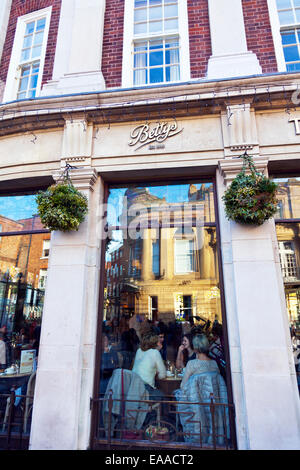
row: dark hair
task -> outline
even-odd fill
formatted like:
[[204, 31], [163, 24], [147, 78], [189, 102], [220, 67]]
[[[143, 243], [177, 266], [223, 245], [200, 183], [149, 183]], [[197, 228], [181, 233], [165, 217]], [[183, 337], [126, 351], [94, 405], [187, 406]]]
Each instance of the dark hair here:
[[159, 339], [158, 335], [150, 331], [146, 333], [142, 336], [140, 346], [142, 351], [146, 351], [150, 349], [155, 349], [159, 340]]

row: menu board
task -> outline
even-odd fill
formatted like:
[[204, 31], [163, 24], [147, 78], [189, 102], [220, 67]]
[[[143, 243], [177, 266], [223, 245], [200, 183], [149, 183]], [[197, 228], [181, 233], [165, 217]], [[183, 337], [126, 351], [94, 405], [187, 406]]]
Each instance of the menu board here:
[[36, 350], [25, 350], [21, 352], [20, 367], [20, 374], [33, 372], [35, 355], [36, 355]]

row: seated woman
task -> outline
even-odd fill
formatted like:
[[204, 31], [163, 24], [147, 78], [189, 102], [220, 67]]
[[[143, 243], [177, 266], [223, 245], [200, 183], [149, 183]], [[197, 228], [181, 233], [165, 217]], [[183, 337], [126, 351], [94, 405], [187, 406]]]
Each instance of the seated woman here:
[[216, 362], [208, 357], [209, 349], [209, 342], [205, 334], [200, 334], [193, 337], [192, 341], [193, 347], [196, 354], [196, 359], [190, 360], [187, 364], [183, 378], [181, 384], [181, 389], [183, 389], [187, 383], [190, 377], [195, 374], [199, 374], [205, 372], [219, 372], [218, 366]]
[[185, 334], [182, 340], [182, 344], [179, 346], [176, 361], [176, 368], [179, 369], [186, 367], [186, 364], [191, 360], [197, 359], [196, 358], [196, 354], [192, 346], [192, 338], [191, 334]]
[[136, 354], [132, 371], [141, 377], [145, 384], [146, 389], [149, 393], [149, 400], [159, 400], [163, 399], [163, 393], [155, 387], [155, 381], [156, 375], [159, 378], [166, 378], [166, 369], [160, 353], [160, 350], [162, 346], [158, 336], [151, 331], [149, 331], [142, 336], [140, 346], [136, 353]]

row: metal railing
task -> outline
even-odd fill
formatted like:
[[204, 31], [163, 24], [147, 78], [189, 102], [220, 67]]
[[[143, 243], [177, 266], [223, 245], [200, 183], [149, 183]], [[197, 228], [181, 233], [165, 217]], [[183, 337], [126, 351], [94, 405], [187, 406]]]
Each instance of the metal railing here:
[[171, 396], [159, 402], [153, 400], [119, 399], [114, 398], [111, 390], [109, 396], [91, 399], [91, 408], [97, 419], [94, 435], [91, 441], [91, 449], [98, 449], [192, 449], [230, 450], [235, 449], [233, 436], [234, 420], [234, 404], [221, 403], [211, 394], [209, 401], [204, 403], [181, 401], [177, 401]]
[[0, 394], [0, 450], [26, 450], [28, 449], [31, 424], [31, 414], [32, 410], [33, 396], [16, 394], [13, 389], [9, 394]]

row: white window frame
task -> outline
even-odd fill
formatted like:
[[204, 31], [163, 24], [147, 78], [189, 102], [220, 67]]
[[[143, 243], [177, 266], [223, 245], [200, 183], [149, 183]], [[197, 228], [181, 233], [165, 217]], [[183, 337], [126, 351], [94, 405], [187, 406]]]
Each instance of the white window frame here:
[[46, 18], [45, 26], [42, 49], [40, 59], [39, 74], [37, 84], [35, 97], [38, 97], [40, 93], [42, 84], [42, 79], [44, 67], [50, 22], [52, 7], [51, 5], [50, 7], [27, 14], [18, 18], [14, 40], [10, 62], [6, 81], [6, 85], [3, 98], [3, 102], [13, 101], [17, 99], [21, 68], [20, 65], [21, 50], [22, 50], [26, 26], [29, 22], [40, 20], [38, 19]]
[[[281, 30], [287, 29], [286, 25], [281, 27], [279, 18], [276, 0], [268, 0], [269, 15], [270, 19], [272, 33], [275, 51], [276, 58], [277, 62], [278, 72], [286, 72], [287, 70], [283, 49], [281, 37]], [[295, 29], [295, 23], [289, 26]]]
[[123, 55], [122, 70], [122, 88], [139, 87], [158, 86], [164, 84], [172, 84], [173, 82], [150, 83], [141, 85], [134, 85], [133, 78], [133, 74], [134, 56], [133, 52], [134, 46], [134, 41], [168, 37], [179, 36], [179, 44], [180, 82], [185, 82], [190, 80], [190, 63], [189, 40], [188, 14], [187, 7], [187, 0], [178, 0], [178, 33], [171, 32], [167, 35], [164, 33], [156, 33], [139, 37], [134, 37], [134, 0], [125, 0], [124, 17]]

